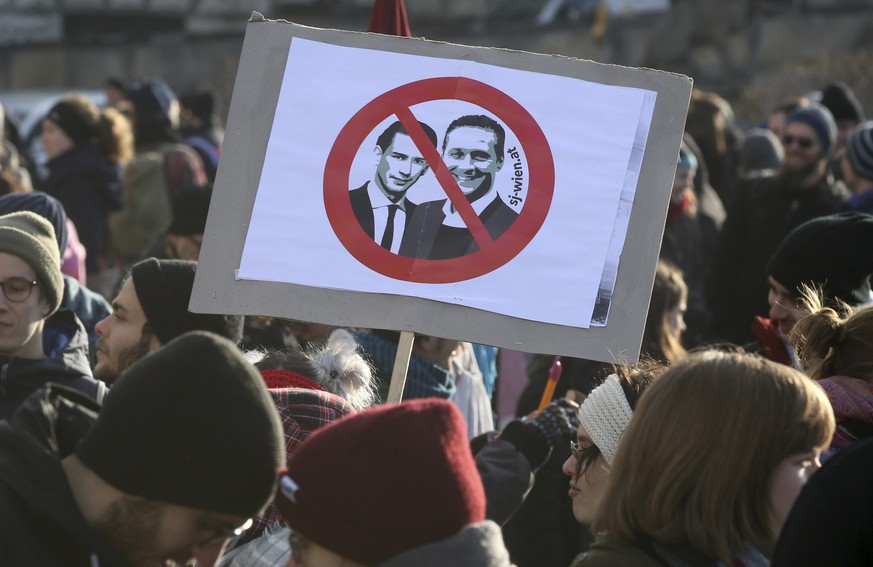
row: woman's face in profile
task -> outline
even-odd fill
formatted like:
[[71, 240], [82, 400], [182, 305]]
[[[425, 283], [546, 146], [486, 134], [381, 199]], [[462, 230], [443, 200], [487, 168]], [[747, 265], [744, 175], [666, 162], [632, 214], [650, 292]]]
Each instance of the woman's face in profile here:
[[771, 476], [769, 494], [770, 492], [771, 509], [779, 532], [781, 530], [801, 490], [807, 481], [821, 466], [820, 458], [821, 449], [817, 448], [808, 452], [789, 455], [778, 464]]
[[[608, 467], [606, 461], [593, 442], [583, 425], [579, 425], [576, 443], [578, 444], [562, 467], [563, 472], [570, 477], [569, 497], [571, 497], [574, 516], [582, 524], [590, 524], [605, 491], [608, 474]], [[587, 461], [586, 456], [591, 455], [593, 451], [597, 453], [596, 459], [580, 471], [579, 461]]]

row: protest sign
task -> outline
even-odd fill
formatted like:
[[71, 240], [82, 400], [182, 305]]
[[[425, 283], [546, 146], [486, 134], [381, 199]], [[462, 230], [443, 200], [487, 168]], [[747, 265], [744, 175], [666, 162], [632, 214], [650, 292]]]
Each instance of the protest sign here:
[[[689, 78], [650, 70], [622, 68], [562, 57], [306, 27], [254, 18], [248, 27], [227, 125], [227, 132], [191, 304], [194, 311], [271, 315], [330, 324], [410, 331], [528, 351], [579, 356], [602, 360], [637, 359], [691, 85]], [[609, 314], [592, 324], [595, 305], [604, 294], [609, 296]]]

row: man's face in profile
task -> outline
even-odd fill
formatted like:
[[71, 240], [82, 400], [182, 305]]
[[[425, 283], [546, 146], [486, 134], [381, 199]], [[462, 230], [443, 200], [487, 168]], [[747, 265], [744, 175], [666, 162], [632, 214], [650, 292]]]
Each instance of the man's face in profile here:
[[495, 147], [497, 143], [497, 136], [493, 131], [483, 128], [468, 126], [462, 126], [452, 130], [447, 134], [443, 158], [448, 168], [458, 183], [461, 189], [471, 200], [480, 197], [488, 192], [493, 184], [494, 175], [501, 169], [503, 162], [502, 156], [498, 156]]
[[406, 192], [427, 170], [427, 163], [409, 136], [403, 133], [397, 133], [391, 143], [384, 152], [377, 146], [375, 150], [378, 159], [376, 178], [381, 189], [392, 201], [396, 202], [403, 198]]

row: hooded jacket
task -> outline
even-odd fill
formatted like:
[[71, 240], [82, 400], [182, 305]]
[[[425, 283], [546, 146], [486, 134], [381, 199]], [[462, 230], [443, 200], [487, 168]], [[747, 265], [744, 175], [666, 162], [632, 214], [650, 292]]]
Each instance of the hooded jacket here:
[[59, 461], [72, 453], [80, 438], [89, 431], [97, 417], [99, 405], [77, 391], [55, 385], [49, 385], [30, 396], [9, 420], [0, 421], [0, 526], [0, 556], [4, 565], [16, 565], [80, 567], [113, 567], [125, 564], [113, 549], [92, 530], [80, 512]]
[[42, 359], [31, 359], [16, 357], [0, 357], [0, 419], [9, 418], [15, 410], [32, 393], [49, 382], [55, 382], [79, 391], [94, 399], [101, 401], [107, 387], [92, 377], [89, 358], [88, 337], [81, 323], [71, 311], [60, 309], [45, 321], [43, 332], [43, 350], [48, 358]]

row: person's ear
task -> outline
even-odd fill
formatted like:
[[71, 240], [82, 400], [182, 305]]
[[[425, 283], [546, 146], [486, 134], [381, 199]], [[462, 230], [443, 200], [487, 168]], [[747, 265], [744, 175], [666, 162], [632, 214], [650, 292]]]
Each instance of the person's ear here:
[[377, 145], [374, 149], [374, 166], [378, 166], [383, 154], [383, 150]]

